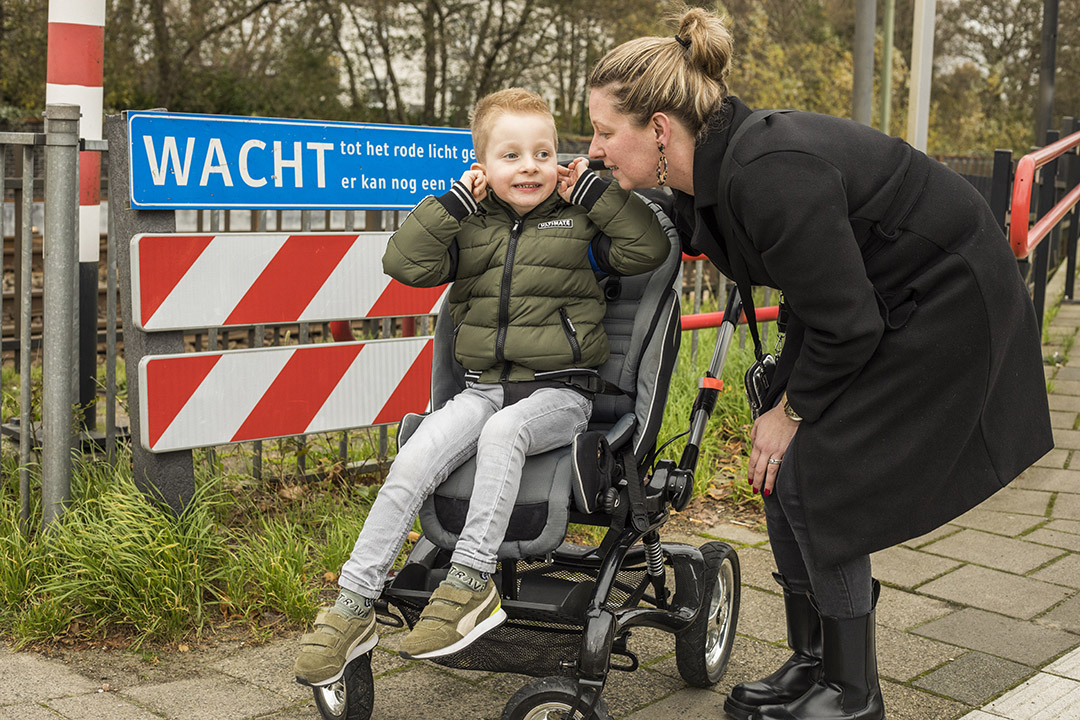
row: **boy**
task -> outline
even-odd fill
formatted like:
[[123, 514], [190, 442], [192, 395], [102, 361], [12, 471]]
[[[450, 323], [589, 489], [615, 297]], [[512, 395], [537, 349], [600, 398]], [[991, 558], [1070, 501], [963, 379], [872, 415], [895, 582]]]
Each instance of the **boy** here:
[[406, 284], [428, 288], [453, 280], [448, 302], [455, 325], [455, 355], [467, 372], [468, 387], [426, 418], [406, 444], [402, 445], [340, 576], [341, 592], [334, 606], [323, 611], [315, 621], [315, 632], [304, 636], [294, 672], [302, 684], [323, 685], [337, 680], [350, 660], [370, 650], [377, 643], [372, 606], [425, 498], [458, 466], [475, 453], [477, 468], [467, 517], [455, 549], [450, 570], [399, 650], [404, 657], [423, 659], [457, 653], [506, 619], [491, 575], [516, 496], [525, 457], [569, 444], [588, 425], [593, 397], [573, 383], [603, 363], [610, 352], [602, 324], [606, 304], [593, 269], [625, 275], [650, 271], [665, 260], [671, 246], [654, 213], [637, 197], [590, 172], [584, 157], [563, 169], [556, 163], [557, 132], [548, 106], [537, 94], [514, 87], [482, 98], [472, 112], [471, 125], [477, 160], [445, 196], [425, 198], [391, 238], [382, 262], [386, 273]]

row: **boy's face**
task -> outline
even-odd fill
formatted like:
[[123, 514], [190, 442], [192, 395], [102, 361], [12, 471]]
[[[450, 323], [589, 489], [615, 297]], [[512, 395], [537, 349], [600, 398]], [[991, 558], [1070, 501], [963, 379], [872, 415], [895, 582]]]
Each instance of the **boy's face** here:
[[558, 179], [555, 131], [551, 117], [539, 114], [505, 113], [496, 118], [491, 128], [481, 166], [485, 173], [488, 185], [498, 197], [504, 200], [520, 215], [525, 215], [553, 193]]

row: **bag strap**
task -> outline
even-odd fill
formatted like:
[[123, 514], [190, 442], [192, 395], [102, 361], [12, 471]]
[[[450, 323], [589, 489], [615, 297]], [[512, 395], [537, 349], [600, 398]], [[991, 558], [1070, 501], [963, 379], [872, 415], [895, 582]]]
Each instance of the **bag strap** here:
[[728, 190], [730, 179], [729, 171], [735, 146], [750, 127], [774, 114], [791, 112], [791, 110], [771, 109], [754, 110], [734, 132], [729, 141], [719, 169], [719, 175], [723, 184], [722, 202], [718, 206], [717, 221], [720, 225], [720, 235], [728, 240], [729, 260], [742, 303], [748, 326], [754, 344], [755, 356], [760, 361], [764, 356], [758, 333], [750, 280], [743, 249], [751, 243], [732, 221]]

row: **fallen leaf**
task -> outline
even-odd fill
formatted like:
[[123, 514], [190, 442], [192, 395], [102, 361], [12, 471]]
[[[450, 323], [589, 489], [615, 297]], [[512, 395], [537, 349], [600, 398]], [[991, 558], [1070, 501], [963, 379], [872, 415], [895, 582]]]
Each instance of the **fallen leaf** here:
[[420, 533], [414, 531], [410, 531], [407, 537], [407, 541], [414, 543], [420, 538]]
[[291, 501], [296, 501], [303, 497], [305, 490], [304, 485], [295, 485], [291, 486], [282, 486], [277, 490], [277, 494], [283, 499]]

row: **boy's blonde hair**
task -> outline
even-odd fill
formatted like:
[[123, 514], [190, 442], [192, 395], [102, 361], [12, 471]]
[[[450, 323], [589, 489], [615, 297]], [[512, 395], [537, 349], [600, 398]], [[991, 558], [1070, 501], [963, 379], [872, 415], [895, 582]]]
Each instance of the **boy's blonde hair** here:
[[733, 37], [721, 17], [700, 8], [687, 9], [685, 5], [677, 9], [678, 31], [673, 37], [641, 37], [622, 44], [607, 54], [594, 68], [588, 80], [589, 87], [610, 92], [619, 111], [629, 116], [640, 128], [658, 111], [677, 117], [693, 135], [703, 134], [711, 118], [720, 108], [728, 93], [726, 82], [733, 50]]
[[476, 103], [470, 115], [470, 127], [477, 160], [481, 162], [494, 123], [501, 115], [510, 113], [525, 114], [535, 114], [545, 116], [551, 121], [552, 131], [557, 147], [557, 135], [552, 114], [547, 104], [539, 94], [523, 88], [515, 87], [494, 92], [483, 97]]

